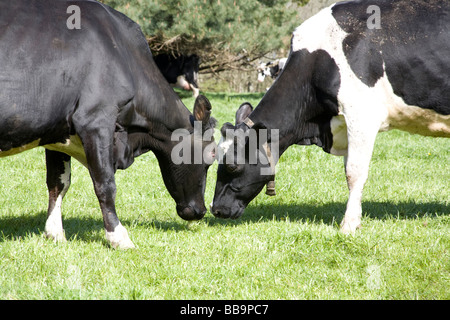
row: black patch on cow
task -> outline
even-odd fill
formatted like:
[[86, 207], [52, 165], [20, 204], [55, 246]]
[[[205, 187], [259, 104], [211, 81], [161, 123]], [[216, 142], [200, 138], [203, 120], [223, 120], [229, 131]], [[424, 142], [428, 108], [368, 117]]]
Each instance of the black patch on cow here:
[[254, 120], [260, 119], [267, 119], [264, 125], [269, 128], [280, 128], [280, 148], [283, 149], [282, 143], [287, 147], [292, 144], [309, 145], [314, 144], [322, 148], [329, 153], [333, 142], [330, 126], [330, 119], [338, 114], [338, 105], [337, 96], [340, 86], [340, 76], [338, 67], [332, 57], [325, 50], [318, 50], [311, 53], [305, 49], [291, 53], [284, 70], [250, 117]]
[[[348, 35], [343, 42], [343, 50], [351, 68], [358, 78], [367, 85], [373, 87], [382, 76], [385, 71], [396, 95], [402, 98], [406, 104], [433, 110], [444, 115], [450, 114], [450, 2], [439, 0], [405, 0], [397, 1], [373, 0], [369, 1], [356, 1], [339, 3], [332, 8], [332, 13], [338, 24]], [[377, 5], [380, 9], [380, 29], [369, 29], [367, 22], [372, 13], [367, 11], [369, 5]]]

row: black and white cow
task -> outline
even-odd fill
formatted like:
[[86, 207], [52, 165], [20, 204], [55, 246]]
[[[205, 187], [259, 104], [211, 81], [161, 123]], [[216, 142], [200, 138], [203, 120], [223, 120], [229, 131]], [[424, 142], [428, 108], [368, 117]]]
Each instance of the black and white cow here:
[[181, 55], [177, 57], [167, 54], [159, 54], [153, 58], [156, 64], [166, 79], [172, 86], [189, 91], [193, 91], [194, 98], [199, 95], [198, 79], [199, 63], [199, 57], [196, 55]]
[[[380, 131], [399, 129], [412, 133], [440, 137], [450, 137], [450, 1], [401, 0], [397, 1], [374, 0], [342, 2], [327, 8], [303, 23], [293, 32], [290, 55], [283, 72], [253, 111], [249, 104], [244, 104], [237, 112], [236, 126], [226, 123], [222, 129], [223, 139], [218, 148], [225, 154], [245, 146], [239, 146], [236, 139], [230, 140], [225, 133], [227, 129], [232, 132], [268, 129], [279, 129], [279, 156], [291, 145], [317, 145], [327, 152], [343, 157], [349, 190], [349, 198], [341, 229], [345, 233], [352, 233], [361, 225], [361, 200], [363, 188], [366, 181], [376, 135]], [[269, 164], [273, 166], [276, 159], [270, 161], [271, 143], [269, 134], [265, 150], [258, 149], [269, 160], [251, 165], [247, 159], [241, 164], [237, 163], [237, 157], [233, 154], [225, 158], [219, 166], [215, 195], [212, 205], [212, 212], [217, 218], [238, 218], [250, 201], [261, 191], [265, 184], [274, 179], [274, 174], [261, 175], [261, 168]], [[368, 5], [374, 5], [380, 12], [380, 28], [369, 28], [374, 22], [366, 23], [374, 11], [368, 10]]]
[[[175, 165], [170, 152], [177, 142], [172, 140], [172, 132], [181, 128], [193, 137], [194, 123], [204, 131], [212, 128], [213, 120], [210, 116], [211, 105], [203, 95], [197, 98], [192, 115], [162, 76], [154, 62], [145, 38], [138, 25], [122, 14], [101, 3], [94, 1], [17, 0], [12, 2], [0, 1], [0, 157], [10, 156], [38, 146], [46, 147], [47, 182], [49, 193], [48, 217], [45, 227], [45, 235], [58, 241], [65, 239], [61, 215], [61, 202], [70, 185], [70, 168], [71, 156], [82, 163], [89, 171], [103, 216], [107, 239], [113, 247], [129, 248], [134, 246], [116, 214], [115, 201], [116, 190], [115, 173], [117, 169], [125, 169], [133, 163], [135, 157], [151, 150], [157, 157], [166, 187], [176, 203], [177, 214], [186, 220], [199, 219], [205, 215], [204, 193], [208, 163]], [[70, 12], [79, 12], [79, 29], [69, 27]], [[215, 142], [205, 140], [203, 147]]]
[[271, 79], [276, 79], [283, 69], [287, 60], [287, 58], [282, 58], [271, 62], [263, 63], [260, 64], [257, 69], [258, 75], [258, 79], [257, 77], [258, 82], [262, 82], [264, 81], [266, 76], [273, 78]]

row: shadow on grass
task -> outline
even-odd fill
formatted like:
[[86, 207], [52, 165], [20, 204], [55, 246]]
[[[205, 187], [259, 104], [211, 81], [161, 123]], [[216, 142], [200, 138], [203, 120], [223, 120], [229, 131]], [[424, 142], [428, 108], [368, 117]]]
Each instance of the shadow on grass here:
[[[212, 215], [208, 215], [208, 224], [212, 226], [216, 225], [231, 224], [256, 223], [263, 221], [282, 220], [286, 220], [302, 222], [306, 221], [314, 223], [330, 225], [340, 224], [344, 216], [346, 207], [346, 203], [330, 203], [314, 205], [307, 204], [281, 205], [250, 205], [241, 217], [235, 220], [225, 219], [216, 219]], [[426, 216], [430, 218], [434, 218], [440, 216], [450, 215], [450, 209], [446, 204], [434, 202], [425, 203], [405, 202], [397, 203], [368, 201], [362, 203], [363, 212], [363, 216], [367, 218], [382, 220], [393, 219], [405, 220], [414, 219]]]
[[[220, 219], [213, 217], [211, 213], [207, 213], [204, 220], [210, 227], [242, 224], [278, 220], [284, 220], [288, 219], [292, 222], [308, 222], [333, 226], [339, 224], [343, 218], [346, 206], [345, 202], [313, 205], [309, 204], [279, 205], [250, 205], [241, 217], [235, 220], [227, 219]], [[366, 218], [382, 220], [392, 219], [407, 220], [425, 217], [432, 219], [436, 217], [450, 215], [450, 209], [446, 204], [434, 202], [424, 203], [406, 202], [396, 203], [367, 201], [363, 203], [363, 213]], [[41, 235], [44, 231], [47, 213], [42, 211], [33, 213], [27, 213], [18, 217], [0, 216], [0, 242], [7, 240], [23, 238], [29, 235]], [[105, 242], [102, 217], [77, 218], [75, 217], [63, 218], [64, 229], [68, 240], [74, 237], [82, 241], [91, 242]], [[137, 220], [122, 218], [121, 222], [127, 228], [134, 226], [153, 228], [164, 231], [185, 231], [189, 228], [187, 223], [180, 218], [176, 217], [172, 220], [163, 220], [142, 218]]]
[[[20, 216], [2, 216], [0, 213], [0, 242], [7, 241], [7, 240], [24, 238], [31, 235], [43, 235], [48, 212], [44, 211], [39, 212], [32, 212], [24, 213]], [[63, 225], [67, 241], [74, 237], [83, 241], [89, 242], [96, 241], [104, 241], [104, 233], [92, 232], [95, 231], [103, 230], [103, 223], [100, 216], [99, 218], [92, 217], [92, 218], [63, 218]]]
[[[203, 220], [210, 227], [218, 226], [237, 225], [249, 223], [258, 223], [266, 221], [280, 220], [284, 220], [288, 219], [293, 222], [308, 222], [333, 226], [340, 224], [344, 216], [346, 207], [346, 203], [330, 203], [314, 205], [309, 204], [279, 205], [251, 205], [247, 208], [242, 216], [236, 220], [215, 218], [209, 211]], [[444, 204], [435, 202], [423, 203], [407, 202], [397, 203], [368, 201], [363, 203], [363, 214], [366, 218], [382, 220], [393, 219], [405, 220], [414, 219], [426, 216], [432, 219], [438, 216], [450, 215], [450, 208]], [[170, 221], [161, 221], [156, 219], [138, 222], [140, 226], [159, 229], [165, 231], [184, 231], [188, 229], [187, 223], [179, 218], [175, 218]]]

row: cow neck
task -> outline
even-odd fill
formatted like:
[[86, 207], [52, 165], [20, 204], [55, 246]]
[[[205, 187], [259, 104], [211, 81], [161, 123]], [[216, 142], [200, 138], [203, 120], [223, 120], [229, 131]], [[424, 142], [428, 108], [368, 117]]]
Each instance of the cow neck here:
[[192, 115], [175, 92], [167, 83], [166, 79], [161, 79], [160, 83], [150, 85], [153, 87], [146, 90], [147, 93], [145, 98], [143, 99], [142, 104], [148, 119], [155, 124], [163, 124], [168, 130], [172, 132], [177, 129], [189, 129], [191, 126], [190, 116]]
[[[275, 179], [274, 181], [275, 176], [276, 168], [275, 170], [276, 162], [272, 154], [272, 152], [270, 144], [266, 141], [262, 146], [267, 157], [271, 170], [273, 177], [266, 185], [266, 194], [270, 196], [272, 196], [276, 195], [275, 184]], [[243, 120], [243, 124], [245, 124], [249, 129], [253, 129], [255, 123], [248, 117]]]
[[138, 123], [138, 131], [142, 133], [140, 142], [142, 150], [151, 150], [155, 152], [167, 152], [170, 148], [172, 144], [171, 138], [174, 131], [180, 129], [192, 130], [191, 120], [193, 116], [173, 90], [166, 83], [167, 89], [163, 86], [157, 87], [153, 90], [149, 89], [146, 92], [150, 93], [135, 99], [135, 112], [139, 115], [136, 119]]
[[190, 124], [190, 112], [184, 105], [179, 97], [169, 85], [159, 70], [147, 45], [138, 51], [138, 57], [130, 64], [130, 68], [133, 74], [135, 88], [135, 104], [138, 111], [150, 122], [152, 126], [163, 126], [171, 132], [180, 128], [189, 128]]
[[274, 129], [279, 130], [279, 139], [280, 156], [290, 145], [295, 144], [301, 139], [298, 132], [298, 121], [303, 102], [307, 95], [308, 85], [308, 78], [304, 72], [295, 72], [297, 62], [296, 57], [292, 57], [288, 60], [283, 71], [264, 96], [258, 105], [248, 117], [254, 122], [256, 127], [260, 126], [267, 129]]
[[135, 87], [134, 108], [137, 114], [138, 130], [145, 135], [141, 135], [142, 143], [146, 149], [159, 152], [160, 151], [166, 152], [172, 144], [171, 141], [172, 133], [178, 129], [183, 129], [192, 130], [192, 126], [191, 121], [193, 116], [183, 103], [179, 97], [168, 84], [167, 81], [159, 71], [155, 63], [147, 46], [140, 49], [137, 61], [130, 66], [135, 79]]
[[262, 128], [269, 130], [278, 130], [279, 142], [279, 156], [290, 146], [296, 143], [298, 139], [296, 125], [296, 112], [292, 109], [292, 105], [289, 103], [283, 103], [283, 101], [279, 101], [278, 103], [271, 103], [272, 100], [268, 92], [260, 103], [250, 115], [249, 118], [254, 124], [255, 129]]
[[[324, 71], [319, 72], [319, 75], [313, 74], [314, 68], [317, 68], [316, 59], [320, 58], [320, 61], [333, 62], [322, 52], [311, 54], [304, 50], [291, 53], [283, 71], [249, 117], [255, 124], [255, 128], [277, 129], [279, 134], [279, 156], [292, 144], [309, 145], [314, 144], [329, 152], [332, 142], [332, 137], [329, 124], [332, 117], [337, 115], [337, 101], [332, 100], [335, 93], [325, 94], [313, 85], [313, 80], [326, 82], [330, 80], [319, 77]], [[338, 78], [330, 82], [337, 88]], [[333, 75], [338, 71], [326, 73]], [[326, 66], [333, 66], [329, 62]]]

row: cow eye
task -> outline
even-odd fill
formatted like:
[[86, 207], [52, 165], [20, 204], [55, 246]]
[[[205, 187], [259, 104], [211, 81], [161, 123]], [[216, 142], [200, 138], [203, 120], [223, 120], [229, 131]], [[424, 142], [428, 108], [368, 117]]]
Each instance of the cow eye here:
[[241, 188], [235, 187], [234, 185], [230, 184], [229, 186], [232, 191], [237, 193], [241, 191]]

